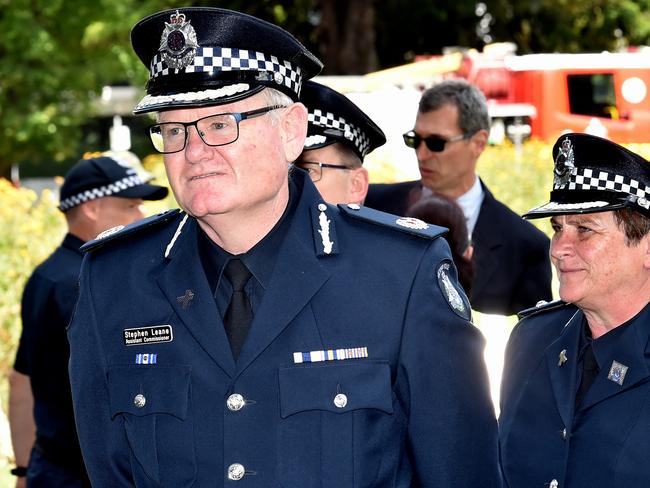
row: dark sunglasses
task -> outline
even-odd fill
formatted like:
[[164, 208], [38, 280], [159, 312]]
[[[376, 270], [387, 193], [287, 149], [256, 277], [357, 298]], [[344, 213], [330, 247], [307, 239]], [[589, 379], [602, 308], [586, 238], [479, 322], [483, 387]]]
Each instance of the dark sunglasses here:
[[406, 146], [413, 149], [418, 149], [423, 141], [431, 152], [440, 152], [444, 151], [446, 143], [454, 142], [469, 138], [473, 134], [462, 134], [446, 139], [439, 136], [433, 135], [425, 137], [422, 137], [414, 131], [410, 131], [402, 135]]

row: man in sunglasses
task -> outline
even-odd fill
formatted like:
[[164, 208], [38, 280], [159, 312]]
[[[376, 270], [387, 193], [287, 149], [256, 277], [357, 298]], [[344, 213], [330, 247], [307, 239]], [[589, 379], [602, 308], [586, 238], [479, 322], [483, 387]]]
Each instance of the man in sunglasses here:
[[472, 308], [481, 312], [511, 315], [542, 300], [551, 301], [551, 271], [548, 253], [550, 240], [530, 223], [526, 222], [495, 198], [476, 173], [477, 162], [487, 144], [490, 122], [485, 97], [478, 88], [462, 80], [446, 80], [425, 91], [420, 101], [414, 129], [404, 134], [405, 144], [416, 151], [421, 176], [421, 180], [402, 183], [370, 185], [366, 205], [384, 211], [402, 215], [410, 205], [433, 192], [455, 199], [463, 210], [474, 247], [475, 277], [470, 297]]
[[345, 203], [363, 204], [368, 190], [368, 172], [362, 165], [365, 156], [386, 142], [385, 134], [372, 120], [347, 97], [328, 87], [312, 81], [306, 81], [301, 94], [301, 100], [308, 110], [308, 129], [304, 151], [295, 163], [297, 167], [306, 170], [320, 193], [327, 202], [332, 204]]
[[282, 487], [286, 488], [424, 486], [495, 487], [499, 485], [496, 426], [482, 354], [483, 338], [469, 321], [470, 311], [441, 229], [413, 219], [400, 219], [355, 205], [328, 205], [304, 171], [290, 171], [303, 149], [307, 130], [307, 109], [298, 101], [302, 82], [318, 73], [323, 65], [292, 36], [276, 26], [239, 12], [198, 6], [160, 12], [141, 20], [132, 31], [133, 48], [151, 72], [146, 95], [134, 112], [156, 114], [150, 133], [154, 148], [163, 154], [169, 181], [182, 210], [169, 211], [87, 245], [76, 312], [68, 331], [71, 345], [70, 376], [80, 443], [92, 485], [98, 487]]

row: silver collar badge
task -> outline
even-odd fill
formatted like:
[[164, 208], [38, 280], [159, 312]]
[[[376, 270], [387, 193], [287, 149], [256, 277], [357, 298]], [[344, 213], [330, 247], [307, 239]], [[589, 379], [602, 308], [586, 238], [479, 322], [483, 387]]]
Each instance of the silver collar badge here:
[[178, 69], [182, 69], [191, 64], [194, 59], [198, 46], [196, 33], [194, 29], [186, 19], [185, 14], [179, 13], [178, 10], [170, 16], [170, 22], [165, 24], [165, 28], [162, 35], [159, 49], [166, 64], [171, 68]]
[[331, 254], [334, 242], [331, 241], [329, 233], [330, 221], [324, 211], [327, 210], [327, 206], [321, 203], [317, 206], [320, 212], [319, 217], [319, 222], [320, 228], [318, 232], [321, 236], [323, 248], [323, 252], [326, 254]]

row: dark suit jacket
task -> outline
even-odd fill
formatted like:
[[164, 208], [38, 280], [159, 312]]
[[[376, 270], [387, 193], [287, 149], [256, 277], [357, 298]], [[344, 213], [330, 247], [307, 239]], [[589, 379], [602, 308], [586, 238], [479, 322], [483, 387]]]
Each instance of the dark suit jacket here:
[[[472, 237], [474, 245], [474, 259], [476, 271], [470, 299], [473, 308], [481, 312], [511, 315], [519, 311], [533, 306], [540, 300], [550, 301], [552, 297], [551, 286], [551, 270], [549, 256], [549, 239], [537, 228], [523, 219], [495, 198], [483, 183], [485, 195]], [[420, 180], [395, 184], [372, 184], [365, 202], [366, 206], [398, 215], [404, 215], [407, 211], [412, 193], [420, 188]]]
[[[580, 377], [579, 345], [581, 332], [585, 320], [583, 312], [573, 305], [550, 305], [521, 321], [512, 332], [506, 351], [504, 373], [501, 386], [500, 445], [501, 462], [508, 488], [548, 487], [553, 486], [576, 488], [647, 488], [650, 484], [650, 310], [648, 306], [628, 322], [607, 356], [599, 358], [601, 370], [578, 406], [574, 405]], [[627, 368], [624, 377], [620, 373], [620, 367]]]
[[[193, 218], [173, 213], [130, 225], [86, 254], [80, 278], [80, 298], [69, 330], [71, 382], [81, 445], [94, 488], [236, 486], [226, 478], [230, 467], [239, 462], [246, 469], [242, 487], [320, 488], [324, 486], [377, 488], [453, 486], [490, 488], [499, 486], [496, 426], [482, 354], [485, 340], [466, 319], [469, 313], [450, 263], [450, 250], [439, 229], [425, 237], [398, 231], [393, 218], [369, 209], [327, 206], [303, 171], [293, 173], [299, 200], [277, 254], [271, 280], [254, 314], [252, 325], [237, 361], [233, 359], [223, 323], [197, 253], [198, 224]], [[367, 358], [298, 362], [294, 353], [367, 347]], [[232, 410], [226, 400], [235, 393], [246, 399], [242, 409]], [[326, 227], [333, 249], [323, 244]], [[153, 340], [138, 342], [139, 333]], [[347, 402], [334, 400], [344, 394]]]

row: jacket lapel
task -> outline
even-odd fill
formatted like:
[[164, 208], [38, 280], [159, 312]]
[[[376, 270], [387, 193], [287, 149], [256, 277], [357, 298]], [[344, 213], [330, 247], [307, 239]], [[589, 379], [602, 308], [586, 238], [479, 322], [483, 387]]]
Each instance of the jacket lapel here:
[[[307, 238], [314, 235], [311, 218], [311, 206], [322, 202], [311, 182], [305, 182], [300, 202], [293, 216], [291, 225], [278, 252], [275, 270], [251, 325], [251, 329], [238, 359], [237, 366], [238, 373], [244, 370], [285, 328], [299, 313], [329, 278], [329, 274], [322, 266], [315, 252], [314, 241]], [[335, 209], [328, 212], [332, 228], [335, 224]], [[331, 256], [322, 259], [333, 259]]]
[[548, 346], [545, 352], [548, 368], [558, 410], [565, 425], [571, 425], [577, 385], [578, 346], [583, 317], [581, 311], [577, 311], [566, 324], [560, 337]]
[[498, 267], [504, 260], [500, 259], [500, 250], [503, 246], [504, 233], [495, 231], [494, 224], [500, 220], [493, 215], [493, 202], [496, 200], [481, 180], [484, 193], [484, 198], [480, 208], [478, 219], [471, 238], [477, 243], [474, 256], [476, 269], [481, 271], [476, 274], [472, 288], [471, 295], [475, 297], [479, 296], [490, 283]]
[[[578, 410], [584, 410], [605, 399], [629, 389], [647, 378], [650, 374], [645, 356], [645, 351], [648, 344], [648, 330], [650, 326], [647, 319], [648, 312], [643, 312], [635, 319], [636, 323], [630, 324], [620, 337], [614, 353], [602, 363], [600, 372], [587, 392]], [[626, 368], [623, 379], [618, 382], [612, 380], [616, 378], [616, 372], [620, 375], [621, 367]], [[609, 378], [614, 361], [620, 365], [614, 368], [614, 374]]]
[[197, 254], [196, 238], [197, 224], [196, 219], [190, 218], [174, 246], [168, 258], [168, 263], [158, 278], [158, 285], [167, 298], [171, 306], [198, 343], [223, 370], [227, 374], [232, 377], [235, 369], [234, 361], [222, 321]]

